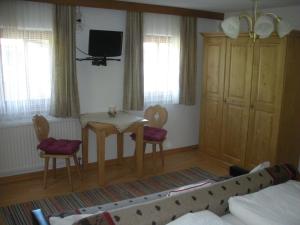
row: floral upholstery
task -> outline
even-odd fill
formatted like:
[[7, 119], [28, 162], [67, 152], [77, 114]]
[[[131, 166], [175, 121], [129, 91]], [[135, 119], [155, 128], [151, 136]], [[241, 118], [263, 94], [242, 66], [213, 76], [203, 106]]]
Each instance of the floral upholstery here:
[[37, 145], [37, 148], [43, 151], [48, 154], [59, 154], [70, 155], [77, 151], [81, 143], [81, 141], [79, 140], [65, 140], [63, 139], [59, 140], [52, 138], [48, 138], [41, 141], [41, 143]]
[[257, 174], [250, 174], [245, 176], [233, 178], [195, 191], [190, 192], [143, 204], [130, 207], [125, 210], [121, 209], [110, 211], [110, 213], [116, 225], [134, 224], [145, 225], [150, 225], [154, 224], [159, 225], [165, 224], [189, 212], [194, 212], [204, 210], [209, 210], [220, 215], [225, 214], [228, 210], [228, 199], [232, 196], [237, 195], [241, 195], [256, 191], [265, 187], [271, 185], [272, 178], [265, 170], [260, 173], [264, 176], [260, 176]]
[[[205, 210], [209, 210], [221, 216], [228, 212], [228, 200], [231, 196], [244, 195], [248, 193], [251, 193], [270, 186], [278, 182], [287, 180], [293, 176], [294, 171], [289, 170], [289, 168], [284, 165], [262, 170], [257, 172], [228, 179], [197, 190], [155, 200], [144, 203], [116, 209], [112, 210], [107, 210], [111, 217], [114, 225], [132, 225], [136, 224], [141, 225], [163, 225], [187, 213]], [[97, 223], [103, 216], [103, 214], [97, 214], [75, 223], [74, 225], [105, 225], [108, 223]], [[275, 170], [276, 177], [275, 178], [268, 172]], [[288, 170], [288, 173], [281, 171], [285, 171]]]

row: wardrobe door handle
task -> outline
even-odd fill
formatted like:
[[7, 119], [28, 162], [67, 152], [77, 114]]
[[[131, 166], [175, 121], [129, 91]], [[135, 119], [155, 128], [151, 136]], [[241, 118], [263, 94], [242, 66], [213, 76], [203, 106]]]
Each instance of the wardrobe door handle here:
[[225, 102], [223, 103], [227, 103], [227, 99], [222, 100]]
[[251, 109], [254, 109], [254, 105], [252, 103], [250, 106]]

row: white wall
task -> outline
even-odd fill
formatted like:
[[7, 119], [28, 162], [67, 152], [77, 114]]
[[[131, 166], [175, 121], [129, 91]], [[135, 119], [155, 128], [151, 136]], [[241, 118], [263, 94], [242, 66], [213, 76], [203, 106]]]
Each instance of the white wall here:
[[[107, 111], [109, 105], [115, 105], [122, 110], [123, 87], [124, 59], [124, 47], [121, 62], [108, 62], [107, 67], [99, 66], [92, 66], [90, 61], [77, 62], [77, 67], [79, 91], [81, 108], [81, 113], [92, 112]], [[200, 99], [200, 81], [202, 61], [202, 38], [199, 34], [198, 43], [198, 52], [197, 95], [197, 104], [194, 106], [172, 105], [166, 106], [169, 113], [168, 121], [165, 127], [168, 131], [168, 138], [165, 144], [165, 149], [170, 149], [198, 144], [199, 129]], [[86, 52], [88, 48], [88, 34], [89, 29], [125, 31], [126, 13], [125, 11], [89, 8], [81, 7], [82, 19], [82, 30], [77, 30], [77, 46]], [[198, 19], [198, 32], [211, 31], [217, 31], [218, 27], [218, 22], [212, 20]], [[116, 157], [116, 138], [113, 136], [107, 138], [106, 149], [106, 159], [111, 159]], [[90, 131], [89, 150], [90, 154], [89, 161], [95, 161], [96, 157], [95, 135]], [[124, 151], [126, 156], [133, 154], [134, 148], [134, 144], [126, 134]], [[82, 53], [78, 52], [77, 57], [85, 57]], [[143, 115], [143, 112], [133, 112], [138, 115]]]
[[[291, 24], [294, 29], [299, 30], [300, 30], [300, 5], [296, 5], [296, 6], [285, 7], [277, 8], [272, 8], [261, 10], [264, 12], [272, 12], [281, 17], [290, 24]], [[234, 16], [232, 15], [237, 15], [241, 12], [227, 12], [226, 14], [225, 12], [225, 17]], [[244, 20], [242, 23], [242, 31], [246, 31], [247, 27], [247, 24]]]

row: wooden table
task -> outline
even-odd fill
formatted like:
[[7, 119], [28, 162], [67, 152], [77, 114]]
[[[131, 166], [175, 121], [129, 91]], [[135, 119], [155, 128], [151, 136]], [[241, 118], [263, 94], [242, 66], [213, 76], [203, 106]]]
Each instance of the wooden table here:
[[112, 134], [117, 134], [117, 154], [119, 162], [121, 162], [123, 157], [123, 134], [127, 132], [131, 132], [136, 134], [136, 158], [137, 176], [141, 178], [143, 171], [143, 127], [148, 121], [145, 119], [135, 122], [131, 125], [125, 130], [121, 132], [118, 131], [114, 125], [110, 124], [95, 122], [88, 122], [86, 126], [82, 130], [82, 142], [83, 168], [86, 169], [88, 164], [88, 153], [89, 129], [96, 133], [97, 150], [98, 176], [98, 182], [100, 186], [104, 185], [106, 183], [105, 176], [105, 138]]

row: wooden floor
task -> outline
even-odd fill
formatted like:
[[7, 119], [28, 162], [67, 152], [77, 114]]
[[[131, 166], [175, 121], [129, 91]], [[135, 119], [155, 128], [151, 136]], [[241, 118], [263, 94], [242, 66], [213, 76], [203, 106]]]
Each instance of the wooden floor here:
[[[48, 182], [48, 188], [45, 190], [42, 185], [42, 177], [36, 177], [29, 180], [11, 182], [0, 185], [0, 206], [2, 206], [44, 198], [53, 196], [66, 194], [72, 191], [68, 181], [66, 171], [62, 171], [64, 172], [57, 175], [56, 179], [49, 175]], [[169, 151], [170, 153], [165, 153], [165, 166], [163, 169], [160, 165], [158, 160], [155, 167], [151, 157], [145, 157], [144, 176], [145, 177], [156, 175], [179, 170], [190, 168], [195, 166], [220, 176], [228, 175], [228, 166], [203, 154], [196, 150], [186, 149], [185, 151], [175, 152]], [[134, 163], [132, 159], [124, 160], [122, 167], [119, 165], [114, 165], [106, 166], [108, 185], [110, 184], [130, 181], [138, 179], [134, 175]], [[94, 167], [84, 172], [82, 181], [79, 180], [77, 174], [73, 170], [72, 175], [74, 182], [74, 190], [75, 192], [87, 190], [93, 188], [98, 187], [96, 168]]]

